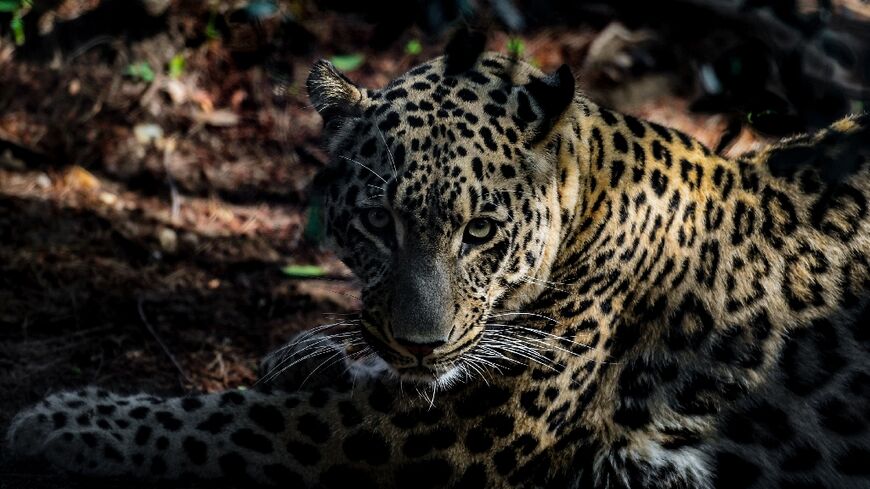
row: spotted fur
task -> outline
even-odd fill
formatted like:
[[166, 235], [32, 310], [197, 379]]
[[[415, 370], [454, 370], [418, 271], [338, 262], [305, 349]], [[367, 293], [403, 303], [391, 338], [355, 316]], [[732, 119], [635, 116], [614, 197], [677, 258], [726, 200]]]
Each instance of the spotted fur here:
[[[577, 92], [567, 67], [547, 76], [523, 62], [489, 53], [472, 62], [439, 58], [415, 68], [378, 91], [359, 88], [324, 61], [316, 64], [308, 81], [312, 100], [324, 118], [332, 164], [318, 177], [330, 238], [337, 252], [362, 280], [364, 308], [358, 316], [300, 338], [267, 366], [281, 381], [278, 388], [165, 399], [142, 395], [122, 396], [92, 388], [52, 395], [14, 419], [7, 440], [19, 455], [41, 455], [70, 472], [150, 478], [227, 478], [302, 487], [858, 488], [870, 486], [870, 253], [868, 115], [848, 118], [815, 135], [797, 137], [745, 158], [723, 159], [683, 133], [599, 107]], [[346, 378], [343, 361], [362, 378]], [[341, 379], [313, 373], [320, 367]]]

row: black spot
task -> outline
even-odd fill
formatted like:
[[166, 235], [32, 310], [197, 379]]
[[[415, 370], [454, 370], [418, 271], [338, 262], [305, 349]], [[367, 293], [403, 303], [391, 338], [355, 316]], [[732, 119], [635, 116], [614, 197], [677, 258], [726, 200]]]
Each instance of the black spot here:
[[711, 239], [703, 243], [700, 250], [699, 262], [696, 274], [696, 280], [710, 288], [714, 286], [718, 271], [720, 258], [719, 243], [716, 239]]
[[167, 466], [165, 460], [160, 456], [154, 456], [151, 463], [150, 472], [152, 475], [159, 476], [166, 474]]
[[251, 407], [249, 414], [250, 419], [258, 426], [264, 430], [271, 433], [277, 433], [282, 432], [285, 428], [285, 423], [284, 418], [280, 411], [275, 406], [257, 404]]
[[487, 148], [492, 151], [497, 151], [498, 147], [493, 138], [493, 135], [489, 127], [484, 126], [480, 128], [479, 133], [483, 139], [483, 141]]
[[507, 113], [505, 109], [500, 106], [492, 104], [485, 104], [483, 108], [484, 112], [491, 117], [497, 118], [504, 117]]
[[187, 412], [195, 411], [203, 406], [203, 404], [201, 400], [197, 398], [191, 397], [187, 397], [182, 400], [181, 405], [183, 410]]
[[118, 463], [122, 463], [125, 459], [123, 455], [114, 447], [108, 444], [105, 444], [103, 452], [104, 456], [108, 459]]
[[610, 184], [611, 188], [615, 188], [618, 184], [625, 170], [625, 163], [621, 160], [616, 159], [612, 161], [611, 166], [611, 175]]
[[461, 402], [456, 406], [456, 415], [462, 418], [469, 418], [478, 417], [483, 415], [506, 403], [511, 396], [511, 392], [505, 388], [494, 386], [484, 386], [475, 389]]
[[672, 161], [670, 151], [665, 147], [658, 140], [654, 140], [651, 146], [652, 154], [655, 159], [663, 161], [666, 167], [669, 168], [672, 166]]
[[648, 424], [651, 419], [651, 415], [645, 401], [624, 402], [614, 411], [613, 422], [632, 429], [638, 429]]
[[111, 405], [102, 404], [97, 406], [97, 412], [101, 415], [108, 416], [112, 414], [116, 411], [116, 407], [112, 405]]
[[535, 120], [536, 116], [531, 107], [530, 101], [528, 97], [524, 92], [520, 91], [517, 96], [517, 100], [518, 106], [517, 115], [521, 122], [529, 123]]
[[750, 487], [761, 475], [761, 469], [756, 465], [734, 454], [727, 452], [717, 453], [715, 489], [741, 489]]
[[344, 427], [352, 427], [361, 423], [363, 419], [361, 414], [353, 404], [347, 401], [343, 401], [338, 404], [339, 415], [341, 415], [341, 420]]
[[234, 391], [230, 391], [221, 395], [221, 400], [219, 404], [220, 408], [229, 404], [239, 405], [244, 402], [244, 396], [238, 392]]
[[266, 437], [247, 428], [243, 428], [235, 432], [231, 436], [232, 442], [241, 447], [264, 454], [273, 453], [273, 446], [270, 440]]
[[218, 464], [224, 475], [232, 479], [246, 478], [246, 467], [247, 465], [245, 459], [239, 454], [234, 452], [230, 452], [219, 457]]
[[183, 423], [170, 412], [166, 411], [155, 412], [155, 419], [168, 431], [178, 431], [181, 427]]
[[491, 433], [497, 437], [505, 437], [513, 433], [515, 421], [513, 417], [509, 415], [500, 413], [496, 413], [485, 418], [483, 422], [484, 427], [491, 431]]
[[413, 434], [408, 436], [403, 445], [402, 450], [407, 457], [414, 458], [420, 457], [429, 453], [433, 448], [429, 435], [425, 432], [420, 434]]
[[159, 436], [161, 437], [158, 437], [155, 443], [155, 447], [159, 450], [165, 450], [169, 445], [169, 440], [168, 438], [164, 436]]
[[622, 153], [626, 153], [628, 150], [628, 144], [626, 138], [619, 132], [615, 132], [613, 135], [613, 143], [614, 147], [618, 152]]
[[297, 426], [299, 432], [306, 436], [316, 443], [324, 443], [330, 438], [330, 430], [328, 425], [312, 414], [307, 414], [300, 417], [299, 418]]
[[215, 434], [219, 433], [224, 427], [233, 421], [233, 415], [219, 412], [215, 412], [209, 416], [206, 420], [197, 425], [197, 430], [206, 431]]
[[393, 111], [388, 113], [385, 119], [378, 124], [378, 128], [382, 131], [386, 132], [398, 126], [400, 122], [400, 118], [397, 112]]
[[865, 476], [870, 475], [870, 451], [866, 448], [855, 446], [849, 446], [845, 452], [838, 455], [836, 466], [837, 470], [844, 474], [854, 476]]
[[308, 443], [293, 441], [289, 441], [286, 446], [287, 452], [295, 458], [301, 465], [308, 466], [317, 464], [320, 460], [321, 456], [318, 450], [314, 445]]
[[183, 448], [191, 462], [196, 465], [203, 465], [207, 460], [207, 445], [203, 442], [193, 437], [188, 436], [183, 440], [182, 445]]
[[467, 434], [465, 440], [465, 445], [471, 453], [481, 453], [485, 452], [491, 448], [493, 444], [493, 438], [488, 434], [486, 430], [481, 427], [473, 427]]
[[478, 100], [478, 96], [472, 91], [467, 89], [468, 88], [463, 88], [457, 92], [457, 96], [462, 100], [466, 102], [472, 102]]
[[634, 136], [640, 138], [644, 137], [646, 131], [643, 123], [637, 119], [633, 117], [629, 116], [624, 116], [624, 120], [627, 126]]
[[795, 208], [790, 198], [783, 193], [772, 189], [769, 187], [764, 189], [761, 204], [764, 218], [761, 227], [761, 231], [770, 244], [777, 248], [781, 248], [784, 243], [782, 237], [792, 235], [797, 226], [798, 221]]
[[352, 461], [362, 461], [372, 465], [381, 465], [385, 463], [389, 460], [389, 448], [385, 439], [380, 434], [365, 430], [361, 430], [345, 438], [343, 445], [343, 449], [346, 456]]
[[844, 184], [840, 184], [833, 188], [827, 189], [813, 206], [810, 211], [813, 226], [831, 236], [843, 242], [849, 242], [855, 237], [860, 229], [860, 223], [864, 222], [868, 209], [868, 203], [862, 192], [855, 188]]
[[603, 121], [608, 125], [611, 126], [615, 125], [618, 121], [617, 117], [610, 111], [600, 107], [599, 111]]
[[67, 417], [64, 413], [60, 412], [56, 412], [52, 415], [52, 419], [54, 424], [54, 429], [57, 430], [62, 428], [66, 425], [67, 421]]
[[488, 487], [488, 480], [485, 467], [480, 463], [476, 463], [471, 465], [467, 468], [462, 476], [453, 487], [453, 489], [478, 489]]
[[[355, 489], [379, 489], [381, 486], [375, 483], [366, 471], [349, 467], [345, 465], [333, 465], [327, 469], [321, 474], [320, 481], [320, 485], [325, 489], [345, 489], [352, 487]], [[415, 487], [415, 484], [410, 487]]]
[[501, 169], [502, 175], [506, 178], [514, 178], [516, 174], [516, 172], [513, 166], [507, 164], [503, 164], [502, 166], [501, 164]]
[[387, 92], [385, 95], [385, 99], [391, 101], [401, 98], [407, 97], [408, 93], [405, 89], [401, 88], [397, 88]]
[[839, 349], [839, 337], [837, 331], [828, 320], [817, 320], [807, 327], [798, 329], [792, 332], [786, 341], [783, 351], [781, 367], [785, 376], [784, 380], [786, 387], [796, 394], [803, 396], [825, 386], [844, 365], [844, 360]]
[[649, 123], [649, 126], [665, 141], [669, 143], [672, 142], [672, 137], [671, 130], [662, 126], [658, 124], [653, 123]]
[[825, 400], [818, 406], [817, 410], [820, 416], [820, 423], [828, 430], [841, 435], [856, 435], [866, 431], [867, 427], [859, 407], [852, 403], [848, 404], [839, 398], [830, 398]]
[[150, 412], [149, 408], [144, 406], [140, 406], [131, 410], [128, 415], [134, 419], [141, 420], [145, 418]]
[[453, 466], [445, 460], [437, 458], [434, 459], [408, 463], [404, 464], [397, 469], [396, 474], [397, 487], [411, 487], [423, 489], [444, 487], [450, 479], [453, 474]]
[[97, 440], [94, 434], [89, 432], [83, 432], [80, 436], [82, 440], [88, 447], [93, 448], [97, 447]]
[[651, 173], [651, 184], [653, 189], [658, 196], [662, 196], [667, 189], [668, 181], [668, 177], [660, 172], [660, 170], [656, 169]]
[[763, 403], [753, 407], [744, 413], [731, 415], [724, 419], [722, 431], [725, 436], [734, 441], [744, 444], [758, 443], [763, 446], [771, 448], [781, 447], [783, 443], [791, 440], [794, 436], [788, 415], [781, 410], [767, 403]]
[[138, 428], [134, 438], [136, 444], [141, 446], [146, 444], [152, 434], [152, 430], [149, 426], [143, 425]]
[[271, 464], [263, 466], [263, 471], [267, 478], [283, 487], [290, 488], [300, 488], [306, 486], [304, 479], [301, 475], [285, 466], [278, 464]]
[[514, 448], [509, 446], [498, 451], [493, 457], [493, 463], [494, 461], [496, 471], [500, 474], [504, 475], [509, 473], [516, 468], [517, 464], [516, 454]]
[[785, 470], [790, 472], [803, 471], [812, 471], [820, 461], [822, 457], [818, 450], [808, 445], [800, 445], [793, 448], [787, 452], [781, 466]]
[[377, 147], [377, 143], [375, 138], [370, 138], [365, 141], [361, 147], [360, 151], [360, 155], [367, 158], [372, 156], [375, 154]]

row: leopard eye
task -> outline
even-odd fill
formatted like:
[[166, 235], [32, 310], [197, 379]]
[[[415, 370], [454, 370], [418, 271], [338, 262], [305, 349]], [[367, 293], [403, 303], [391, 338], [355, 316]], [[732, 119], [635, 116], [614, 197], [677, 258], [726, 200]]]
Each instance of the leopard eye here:
[[361, 217], [364, 225], [371, 231], [377, 233], [383, 232], [385, 230], [391, 225], [391, 217], [389, 212], [383, 208], [378, 207], [364, 210]]
[[473, 245], [480, 244], [487, 242], [495, 235], [496, 225], [491, 219], [483, 218], [476, 218], [469, 221], [465, 228], [463, 239], [464, 243]]

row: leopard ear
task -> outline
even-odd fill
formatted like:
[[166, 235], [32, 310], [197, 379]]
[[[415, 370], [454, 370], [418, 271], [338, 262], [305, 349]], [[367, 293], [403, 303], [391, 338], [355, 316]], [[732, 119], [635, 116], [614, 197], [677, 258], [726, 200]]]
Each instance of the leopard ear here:
[[462, 73], [470, 69], [475, 65], [478, 59], [485, 49], [486, 39], [486, 35], [484, 31], [474, 30], [468, 27], [460, 27], [452, 36], [445, 48], [445, 76], [454, 76]]
[[367, 98], [367, 91], [359, 87], [335, 68], [331, 63], [325, 60], [319, 60], [313, 66], [306, 82], [309, 98], [315, 108], [321, 115], [327, 125], [334, 121], [349, 117], [357, 117], [361, 115], [364, 103]]
[[516, 108], [516, 120], [525, 127], [528, 136], [527, 141], [531, 144], [538, 143], [548, 135], [575, 97], [575, 79], [569, 67], [564, 64], [554, 72], [543, 77], [536, 77], [524, 85], [517, 91]]

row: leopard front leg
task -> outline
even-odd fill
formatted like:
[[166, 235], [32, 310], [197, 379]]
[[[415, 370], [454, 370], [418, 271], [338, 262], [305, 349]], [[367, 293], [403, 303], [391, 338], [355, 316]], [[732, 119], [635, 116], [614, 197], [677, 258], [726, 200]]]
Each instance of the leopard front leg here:
[[[327, 389], [287, 393], [250, 390], [187, 397], [163, 399], [145, 395], [123, 396], [95, 389], [55, 394], [16, 417], [6, 437], [12, 454], [46, 457], [50, 463], [72, 473], [97, 476], [130, 476], [143, 479], [215, 479], [244, 480], [290, 487], [334, 487], [351, 484], [364, 487], [405, 487], [418, 484], [420, 476], [437, 487], [469, 481], [495, 487], [506, 485], [507, 469], [516, 469], [515, 464], [505, 462], [507, 455], [532, 457], [538, 448], [526, 435], [526, 445], [513, 447], [510, 440], [514, 430], [536, 432], [498, 409], [493, 399], [507, 404], [510, 394], [502, 388], [474, 387], [471, 393], [461, 388], [439, 393], [434, 404], [413, 394], [403, 395], [398, 386], [373, 380], [344, 392]], [[495, 453], [501, 454], [499, 466], [493, 463]]]
[[[7, 434], [7, 442], [12, 455], [45, 457], [51, 464], [71, 473], [94, 476], [129, 476], [145, 479], [224, 478], [250, 480], [265, 483], [293, 482], [306, 483], [313, 477], [310, 463], [329, 436], [326, 422], [313, 412], [310, 394], [269, 394], [253, 391], [230, 391], [219, 394], [164, 399], [146, 395], [123, 396], [92, 388], [79, 391], [54, 394], [15, 417]], [[298, 423], [290, 424], [294, 416]], [[291, 450], [302, 446], [296, 453]]]

